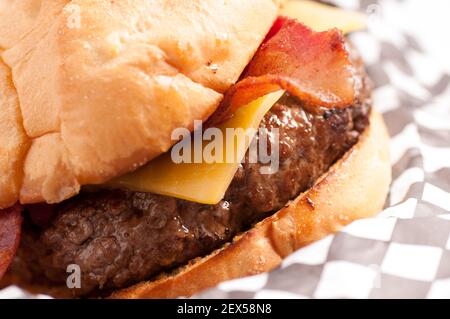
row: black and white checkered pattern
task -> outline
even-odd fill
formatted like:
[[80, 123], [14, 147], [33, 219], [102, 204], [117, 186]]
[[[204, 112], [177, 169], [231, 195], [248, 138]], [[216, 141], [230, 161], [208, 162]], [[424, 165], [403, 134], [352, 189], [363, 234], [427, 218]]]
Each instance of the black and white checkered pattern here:
[[[338, 233], [300, 250], [286, 259], [280, 268], [272, 272], [224, 283], [198, 296], [198, 298], [444, 298], [450, 298], [450, 57], [450, 41], [446, 33], [450, 28], [450, 21], [447, 16], [450, 11], [450, 2], [441, 0], [334, 0], [336, 4], [368, 12], [370, 16], [370, 30], [352, 35], [352, 40], [363, 56], [370, 74], [376, 85], [374, 96], [375, 107], [383, 113], [392, 137], [391, 148], [394, 180], [385, 210], [375, 218], [357, 221]], [[32, 297], [14, 286], [0, 292], [0, 298], [7, 297], [27, 298]]]
[[231, 298], [367, 298], [450, 298], [450, 215], [444, 215], [414, 218], [404, 217], [405, 212], [413, 214], [417, 207], [416, 202], [409, 201], [387, 210], [380, 217], [357, 221], [337, 234], [326, 238], [295, 253], [286, 259], [280, 268], [270, 273], [224, 283], [217, 288], [205, 293], [198, 297]]
[[450, 41], [444, 30], [450, 30], [450, 22], [444, 13], [450, 10], [450, 1], [392, 0], [335, 0], [334, 3], [370, 13], [369, 32], [363, 32], [352, 35], [352, 41], [362, 54], [370, 74], [375, 83], [374, 100], [375, 107], [383, 113], [392, 137], [391, 150], [394, 178], [385, 210], [375, 218], [356, 221], [338, 233], [300, 250], [286, 259], [280, 268], [270, 273], [224, 283], [217, 288], [203, 293], [198, 297], [227, 298], [450, 298], [450, 57]]

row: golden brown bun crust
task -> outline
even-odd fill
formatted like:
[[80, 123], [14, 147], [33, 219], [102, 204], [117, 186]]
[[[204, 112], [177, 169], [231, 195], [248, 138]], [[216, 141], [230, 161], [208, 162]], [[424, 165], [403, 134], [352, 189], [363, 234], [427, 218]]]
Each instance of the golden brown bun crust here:
[[17, 200], [20, 191], [22, 176], [22, 165], [24, 157], [29, 146], [28, 141], [23, 128], [18, 99], [13, 84], [10, 71], [0, 58], [0, 203], [2, 203], [7, 207], [12, 206]]
[[192, 295], [227, 280], [252, 275], [271, 270], [278, 266], [284, 258], [296, 250], [337, 230], [357, 219], [373, 216], [381, 210], [387, 195], [391, 178], [391, 170], [388, 147], [388, 135], [382, 117], [374, 111], [371, 116], [371, 123], [361, 137], [359, 142], [310, 189], [272, 216], [267, 218], [223, 248], [204, 258], [198, 259], [174, 274], [165, 275], [154, 281], [141, 283], [130, 288], [113, 293], [112, 298], [171, 298]]
[[[279, 1], [271, 0], [153, 0], [113, 1], [103, 0], [0, 0], [0, 56], [11, 71], [14, 85], [8, 85], [20, 102], [20, 117], [22, 124], [11, 118], [7, 125], [17, 125], [16, 130], [24, 130], [29, 149], [25, 157], [21, 153], [13, 158], [0, 157], [0, 167], [7, 166], [6, 161], [14, 162], [25, 173], [19, 186], [21, 203], [59, 202], [78, 193], [81, 185], [101, 183], [113, 177], [129, 172], [172, 147], [171, 132], [178, 127], [192, 128], [194, 120], [205, 120], [215, 111], [225, 91], [236, 81], [270, 28], [277, 15]], [[10, 193], [7, 198], [0, 197], [0, 208], [10, 206], [13, 197], [17, 198], [17, 190], [11, 192], [0, 182], [0, 193]], [[0, 131], [0, 141], [17, 138], [6, 132]], [[5, 90], [4, 81], [0, 79], [1, 90]]]

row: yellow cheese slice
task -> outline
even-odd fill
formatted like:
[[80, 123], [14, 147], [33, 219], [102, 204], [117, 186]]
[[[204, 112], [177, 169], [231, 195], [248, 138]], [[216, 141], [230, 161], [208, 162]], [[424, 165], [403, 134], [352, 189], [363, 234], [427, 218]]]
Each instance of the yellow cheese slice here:
[[319, 32], [334, 28], [338, 28], [345, 34], [351, 32], [358, 31], [366, 28], [366, 16], [360, 12], [349, 11], [333, 7], [329, 5], [319, 3], [307, 0], [294, 0], [286, 3], [282, 9], [280, 14], [286, 16], [297, 19], [314, 30]]
[[[123, 187], [136, 191], [148, 192], [165, 195], [205, 204], [217, 204], [224, 196], [252, 140], [252, 136], [248, 136], [248, 129], [256, 130], [265, 115], [285, 92], [281, 90], [266, 95], [238, 109], [232, 118], [217, 127], [223, 135], [223, 146], [221, 150], [215, 150], [220, 152], [222, 160], [212, 163], [206, 163], [202, 155], [203, 163], [182, 163], [176, 164], [171, 157], [171, 151], [152, 161], [145, 166], [132, 173], [118, 178], [109, 183], [113, 186]], [[227, 138], [227, 128], [237, 129], [233, 138]], [[203, 152], [210, 142], [206, 141], [201, 146]], [[193, 154], [194, 142], [189, 144]], [[230, 154], [231, 149], [235, 152]]]

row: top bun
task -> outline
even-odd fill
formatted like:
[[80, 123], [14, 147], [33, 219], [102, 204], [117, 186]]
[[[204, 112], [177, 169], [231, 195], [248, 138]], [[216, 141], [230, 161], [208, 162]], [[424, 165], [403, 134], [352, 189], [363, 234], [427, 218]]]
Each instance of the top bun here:
[[78, 193], [81, 185], [100, 183], [133, 170], [166, 151], [172, 146], [171, 133], [178, 126], [192, 130], [194, 120], [205, 120], [215, 111], [226, 90], [234, 84], [252, 57], [276, 18], [280, 1], [274, 0], [143, 0], [121, 1], [93, 0], [0, 0], [0, 93], [5, 92], [6, 96], [0, 96], [0, 140], [7, 150], [0, 155], [0, 207], [7, 207], [19, 199], [23, 203], [49, 202], [57, 203]]

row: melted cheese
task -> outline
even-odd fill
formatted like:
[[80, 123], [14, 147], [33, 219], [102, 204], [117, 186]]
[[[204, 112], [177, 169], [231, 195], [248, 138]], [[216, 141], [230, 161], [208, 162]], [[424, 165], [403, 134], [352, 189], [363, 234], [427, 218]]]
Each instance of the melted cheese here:
[[332, 28], [338, 28], [345, 34], [351, 32], [358, 31], [366, 28], [366, 16], [362, 13], [344, 10], [327, 5], [307, 0], [297, 0], [295, 1], [288, 1], [282, 9], [280, 14], [286, 16], [296, 19], [318, 32], [328, 30]]
[[[118, 186], [137, 191], [148, 192], [175, 197], [205, 204], [217, 204], [224, 196], [251, 142], [253, 136], [249, 136], [247, 129], [256, 130], [265, 115], [285, 92], [281, 90], [266, 95], [238, 109], [232, 118], [218, 126], [223, 136], [222, 161], [211, 163], [181, 163], [177, 164], [171, 159], [171, 151], [163, 155], [134, 172], [111, 181], [111, 186]], [[226, 138], [226, 128], [237, 129], [233, 138]], [[231, 149], [235, 152], [232, 160], [226, 159]], [[210, 142], [203, 142], [202, 153]], [[189, 144], [194, 153], [194, 141]]]

